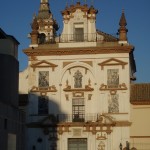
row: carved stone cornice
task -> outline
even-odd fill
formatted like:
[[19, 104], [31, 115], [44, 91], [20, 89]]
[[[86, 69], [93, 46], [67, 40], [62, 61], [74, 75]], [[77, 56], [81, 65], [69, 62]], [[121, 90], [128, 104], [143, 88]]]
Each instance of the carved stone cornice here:
[[104, 66], [115, 66], [118, 65], [116, 66], [121, 65], [122, 67], [123, 70], [125, 67], [125, 65], [129, 64], [128, 63], [114, 58], [112, 58], [110, 59], [98, 64], [99, 65], [101, 66], [101, 70], [105, 69], [104, 68]]
[[97, 140], [102, 139], [100, 138], [105, 138], [105, 136], [99, 136], [99, 133], [103, 133], [110, 134], [112, 133], [114, 127], [122, 127], [131, 126], [131, 122], [127, 121], [115, 121], [111, 118], [113, 117], [103, 115], [99, 115], [98, 118], [98, 120], [94, 122], [90, 121], [91, 122], [58, 122], [52, 117], [54, 116], [44, 118], [43, 121], [33, 122], [28, 124], [27, 126], [31, 128], [41, 128], [45, 129], [47, 128], [58, 129], [54, 131], [61, 135], [66, 132], [71, 132], [71, 128], [80, 127], [83, 132], [91, 132], [93, 134], [97, 134]]
[[45, 68], [49, 67], [53, 69], [51, 70], [54, 71], [55, 67], [59, 66], [57, 65], [56, 65], [47, 61], [43, 60], [42, 61], [29, 65], [33, 68], [34, 72], [36, 68]]
[[130, 101], [131, 104], [136, 105], [150, 105], [150, 100], [134, 100]]
[[85, 91], [83, 92], [93, 91], [94, 89], [90, 87], [87, 85], [86, 84], [85, 88], [80, 88], [72, 89], [71, 86], [67, 86], [67, 88], [62, 89], [66, 92], [78, 92], [79, 91], [80, 92]]
[[125, 83], [121, 83], [123, 84], [119, 84], [118, 87], [112, 88], [108, 87], [108, 85], [102, 84], [101, 85], [99, 89], [101, 91], [111, 91], [109, 92], [113, 95], [114, 93], [115, 95], [117, 91], [120, 90], [127, 90], [127, 87]]
[[145, 138], [150, 138], [150, 136], [130, 136], [130, 138], [142, 138], [140, 139]]
[[110, 123], [106, 123], [90, 122], [86, 123], [88, 122], [66, 122], [64, 123], [59, 123], [57, 124], [58, 132], [59, 134], [63, 134], [65, 132], [70, 132], [70, 128], [73, 127], [82, 127], [84, 133], [85, 132], [91, 132], [92, 134], [96, 134], [98, 132], [104, 132], [108, 134], [110, 134], [112, 131], [112, 127], [115, 126], [115, 122]]
[[131, 126], [132, 122], [126, 121], [116, 121], [116, 125], [114, 126], [118, 127], [129, 126]]
[[40, 47], [34, 48], [34, 50], [31, 48], [30, 48], [23, 50], [24, 53], [29, 56], [46, 56], [63, 55], [77, 55], [94, 54], [102, 54], [119, 53], [130, 53], [132, 51], [133, 47], [131, 46], [115, 46], [113, 47], [92, 47], [88, 48], [90, 47], [84, 48], [86, 47], [78, 48], [47, 48], [49, 47], [45, 48]]
[[44, 92], [42, 93], [49, 92], [57, 92], [56, 88], [53, 84], [52, 86], [42, 88], [44, 87], [40, 88], [42, 87], [39, 87], [33, 86], [31, 90], [29, 91], [34, 92], [42, 92], [40, 93]]

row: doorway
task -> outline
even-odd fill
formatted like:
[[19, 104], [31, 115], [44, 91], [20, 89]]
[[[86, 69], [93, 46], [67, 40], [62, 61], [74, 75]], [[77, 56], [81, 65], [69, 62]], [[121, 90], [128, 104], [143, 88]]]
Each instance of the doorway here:
[[81, 42], [84, 41], [84, 32], [83, 28], [75, 28], [74, 40], [77, 42]]
[[68, 150], [87, 150], [87, 139], [85, 138], [72, 138], [68, 139]]

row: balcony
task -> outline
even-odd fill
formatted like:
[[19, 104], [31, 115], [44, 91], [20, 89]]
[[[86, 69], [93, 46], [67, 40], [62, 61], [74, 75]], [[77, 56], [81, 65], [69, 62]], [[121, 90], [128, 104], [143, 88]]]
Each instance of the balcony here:
[[49, 123], [56, 122], [54, 123], [58, 122], [56, 123], [63, 122], [96, 122], [98, 118], [98, 115], [100, 114], [96, 114], [97, 113], [93, 114], [84, 114], [86, 115], [82, 114], [79, 115], [75, 114], [59, 114], [53, 115], [55, 114], [43, 115], [30, 115], [28, 118], [27, 122], [30, 123], [41, 122], [47, 119], [45, 119], [45, 118], [49, 119]]
[[80, 34], [63, 34], [58, 36], [57, 38], [57, 42], [60, 43], [67, 43], [71, 42], [69, 43], [76, 42], [117, 42], [118, 40], [118, 36], [117, 34], [113, 34], [113, 35], [105, 33], [101, 31], [97, 31], [96, 33], [86, 33], [82, 34], [84, 33]]
[[102, 40], [102, 36], [100, 37], [95, 33], [93, 34], [63, 34], [59, 36], [59, 43], [63, 43], [74, 42], [95, 42], [99, 40], [103, 41]]

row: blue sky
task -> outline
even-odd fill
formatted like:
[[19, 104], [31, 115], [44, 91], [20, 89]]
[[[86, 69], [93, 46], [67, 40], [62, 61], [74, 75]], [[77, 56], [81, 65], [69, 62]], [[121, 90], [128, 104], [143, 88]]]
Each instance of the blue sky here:
[[[127, 22], [128, 34], [128, 39], [129, 43], [135, 46], [134, 54], [137, 68], [136, 78], [137, 76], [137, 82], [143, 83], [146, 82], [150, 82], [150, 42], [150, 0], [91, 0], [87, 0], [87, 4], [90, 5], [92, 1], [94, 1], [94, 6], [99, 12], [97, 16], [97, 20], [96, 25], [97, 29], [101, 30], [106, 33], [113, 34], [117, 33], [119, 26], [119, 20], [121, 15], [122, 9], [124, 9]], [[33, 15], [35, 13], [37, 14], [40, 4], [40, 0], [12, 0], [8, 1], [1, 1], [0, 6], [0, 27], [8, 34], [12, 35], [20, 42], [19, 49], [19, 55], [18, 53], [20, 66], [20, 71], [24, 70], [27, 66], [27, 56], [21, 51], [24, 49], [29, 47], [30, 41], [27, 37], [28, 33], [30, 33], [31, 29], [30, 25], [32, 21]], [[54, 17], [57, 21], [60, 27], [58, 33], [61, 33], [63, 27], [62, 20], [61, 11], [65, 8], [67, 1], [70, 5], [74, 1], [74, 3], [78, 0], [54, 0], [50, 0], [50, 7]], [[80, 0], [82, 4], [86, 0]]]

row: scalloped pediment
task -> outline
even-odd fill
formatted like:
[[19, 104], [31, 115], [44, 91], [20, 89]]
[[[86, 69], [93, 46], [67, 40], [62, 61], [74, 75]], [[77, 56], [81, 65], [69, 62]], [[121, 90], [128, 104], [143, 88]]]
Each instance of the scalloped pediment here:
[[53, 69], [59, 65], [54, 64], [44, 60], [41, 61], [33, 64], [30, 66], [33, 67], [34, 71], [36, 68], [43, 68], [48, 67], [52, 68], [53, 72], [55, 70]]
[[105, 69], [104, 68], [104, 66], [114, 66], [119, 65], [117, 66], [121, 65], [123, 70], [125, 67], [125, 65], [129, 64], [128, 63], [118, 59], [112, 58], [110, 59], [109, 59], [105, 61], [102, 61], [104, 62], [97, 64], [101, 66], [101, 70]]
[[115, 124], [115, 122], [114, 118], [110, 117], [112, 116], [102, 115], [98, 115], [97, 121], [102, 124], [113, 124], [111, 125]]

